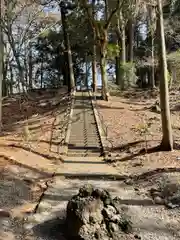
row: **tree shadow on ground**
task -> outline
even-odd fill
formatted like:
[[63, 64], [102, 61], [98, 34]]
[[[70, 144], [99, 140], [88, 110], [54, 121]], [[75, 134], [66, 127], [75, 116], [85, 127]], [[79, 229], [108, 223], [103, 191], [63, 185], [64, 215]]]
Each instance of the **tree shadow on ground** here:
[[139, 180], [143, 180], [154, 175], [156, 175], [162, 173], [167, 173], [180, 172], [180, 168], [175, 167], [161, 168], [157, 168], [153, 170], [145, 172], [141, 174], [135, 175], [129, 175], [123, 174], [125, 175], [119, 174], [103, 174], [99, 173], [95, 174], [88, 173], [80, 174], [76, 173], [74, 174], [70, 172], [58, 173], [43, 171], [45, 170], [35, 168], [25, 164], [19, 163], [19, 162], [4, 155], [0, 156], [3, 157], [8, 161], [13, 164], [24, 168], [34, 172], [34, 173], [42, 175], [38, 178], [39, 180], [43, 179], [50, 178], [54, 176], [60, 177], [64, 177], [68, 179], [78, 179], [83, 181], [84, 180], [91, 180], [110, 181], [122, 181], [127, 180], [129, 179], [138, 181]]
[[[139, 112], [148, 110], [148, 111], [158, 114], [160, 114], [160, 112], [156, 112], [152, 110], [151, 111], [151, 107], [143, 107], [139, 109], [132, 108], [134, 109], [129, 109], [130, 111]], [[146, 105], [147, 105], [147, 104], [146, 103]]]
[[12, 148], [26, 150], [24, 151], [30, 152], [41, 157], [45, 158], [49, 160], [63, 161], [62, 157], [60, 156], [57, 157], [52, 155], [36, 151], [37, 150], [33, 149], [29, 146], [24, 146], [20, 144], [13, 143], [7, 144], [2, 144], [1, 142], [0, 147], [4, 147], [8, 148], [10, 147]]
[[154, 153], [159, 151], [160, 152], [160, 150], [158, 150], [158, 148], [157, 147], [157, 151], [154, 147], [146, 150], [145, 148], [144, 148], [139, 151], [138, 152], [124, 157], [119, 159], [114, 160], [117, 161], [123, 162], [132, 160], [137, 157], [140, 156], [147, 154]]
[[[65, 238], [65, 219], [55, 218], [54, 218], [41, 223], [33, 227], [33, 231], [36, 237], [39, 237], [48, 240], [67, 240], [67, 238]], [[69, 238], [68, 240], [70, 240]]]
[[[14, 124], [15, 124], [21, 121], [24, 121], [37, 114], [41, 116], [51, 112], [51, 113], [58, 108], [63, 110], [64, 112], [64, 108], [66, 108], [68, 102], [67, 100], [69, 96], [66, 90], [62, 88], [62, 93], [54, 93], [43, 90], [42, 90], [40, 95], [37, 93], [28, 93], [28, 97], [30, 94], [30, 100], [26, 95], [20, 94], [22, 95], [16, 95], [5, 99], [3, 103], [3, 110], [2, 108], [3, 113], [2, 115], [3, 117], [2, 122], [3, 120], [4, 131], [13, 131], [14, 129]], [[55, 96], [56, 95], [59, 99], [57, 104], [50, 104], [52, 103]], [[44, 101], [46, 104], [42, 105], [40, 104]]]
[[125, 98], [127, 98], [131, 100], [137, 100], [143, 97], [147, 100], [148, 99], [156, 98], [158, 96], [158, 92], [160, 91], [156, 90], [152, 90], [147, 88], [148, 89], [135, 88], [131, 91], [126, 91], [122, 93], [122, 96]]
[[143, 140], [138, 140], [136, 141], [130, 142], [126, 144], [122, 144], [116, 147], [114, 147], [108, 150], [112, 151], [110, 152], [120, 151], [120, 152], [129, 148], [137, 145], [141, 143], [145, 143], [145, 141]]
[[126, 109], [123, 107], [118, 107], [110, 106], [106, 105], [98, 104], [98, 108], [99, 108], [103, 109], [101, 108], [105, 109], [109, 109], [116, 110], [114, 109], [121, 110]]
[[33, 172], [36, 174], [40, 174], [43, 180], [43, 178], [48, 178], [53, 176], [54, 174], [54, 173], [43, 171], [42, 169], [38, 169], [28, 165], [20, 163], [21, 162], [16, 161], [16, 160], [9, 157], [3, 154], [1, 154], [0, 157], [5, 158], [3, 159], [7, 160], [7, 164], [9, 161], [9, 163], [19, 167], [21, 167]]
[[[40, 237], [44, 239], [50, 240], [63, 240], [67, 239], [65, 229], [66, 229], [65, 220], [65, 209], [64, 207], [63, 213], [60, 211], [55, 212], [51, 212], [50, 211], [49, 216], [53, 215], [54, 217], [37, 224], [37, 225], [33, 227], [33, 231], [36, 237]], [[45, 196], [46, 198], [51, 200], [54, 201], [58, 209], [58, 206], [59, 202], [64, 201], [68, 202], [72, 197], [72, 196], [76, 194], [75, 192], [74, 192], [76, 188], [77, 190], [84, 185], [84, 181], [78, 185], [72, 183], [69, 187], [65, 189], [68, 193], [69, 194], [64, 195], [64, 187], [57, 189], [56, 188], [56, 192], [60, 194], [59, 195], [55, 195], [55, 198], [53, 198], [54, 194], [50, 194]], [[118, 198], [118, 201], [121, 207], [130, 206], [150, 207], [155, 206], [155, 203], [150, 199], [120, 199]], [[104, 187], [102, 187], [111, 193], [113, 191], [104, 185]], [[145, 216], [145, 224], [145, 226], [148, 221], [147, 220], [147, 216]], [[126, 214], [132, 214], [131, 209], [130, 207], [126, 210], [130, 209], [130, 212]], [[132, 222], [134, 228], [137, 223]], [[140, 229], [144, 229], [144, 225], [143, 224], [140, 228]], [[98, 188], [100, 187], [96, 185], [95, 185], [94, 186]], [[117, 194], [117, 197], [122, 197]], [[74, 238], [70, 240], [74, 240], [76, 238]], [[148, 218], [151, 219], [151, 216]], [[150, 231], [151, 229], [152, 228], [148, 229]]]
[[[21, 206], [23, 210], [27, 210], [23, 206], [29, 203], [34, 203], [37, 199], [37, 191], [35, 196], [32, 191], [34, 185], [34, 181], [35, 181], [43, 176], [41, 172], [34, 171], [34, 169], [28, 169], [21, 165], [21, 166], [14, 164], [10, 164], [6, 163], [5, 169], [1, 169], [0, 176], [0, 208], [9, 212], [10, 217], [6, 218], [0, 215], [0, 240], [3, 235], [4, 239], [10, 237], [10, 239], [21, 238], [24, 230], [23, 227], [23, 221], [17, 217], [21, 215]], [[28, 179], [29, 177], [29, 181], [25, 181]]]
[[144, 107], [142, 106], [146, 107], [147, 105], [147, 101], [143, 101], [139, 102], [137, 99], [137, 101], [133, 100], [129, 100], [125, 101], [121, 101], [121, 103], [132, 105], [132, 104], [140, 106]]
[[[161, 145], [157, 145], [146, 149], [147, 148], [142, 148], [137, 152], [129, 155], [122, 158], [110, 159], [106, 161], [113, 162], [117, 162], [115, 161], [123, 162], [127, 161], [132, 160], [137, 157], [140, 156], [153, 153], [165, 151], [162, 147]], [[118, 150], [120, 152], [124, 151], [130, 148], [131, 147], [136, 146], [136, 145], [141, 143], [145, 143], [145, 141], [143, 140], [138, 140], [140, 141], [136, 141], [125, 144], [117, 147], [112, 147], [114, 148], [108, 149], [112, 152], [114, 152]], [[174, 150], [180, 150], [180, 144], [176, 142], [174, 142]], [[158, 140], [154, 140], [153, 142], [161, 142]], [[153, 141], [151, 140], [150, 140], [146, 142], [151, 142]]]
[[91, 145], [93, 146], [88, 146], [86, 147], [82, 146], [84, 145], [80, 146], [73, 144], [68, 144], [68, 149], [73, 150], [82, 150], [83, 151], [85, 149], [95, 153], [101, 152], [101, 147], [97, 147], [97, 144], [95, 143], [93, 144]]
[[[34, 234], [36, 237], [40, 237], [44, 239], [51, 240], [75, 240], [75, 238], [68, 238], [66, 235], [66, 229], [65, 220], [65, 216], [63, 217], [62, 218], [61, 213], [57, 212], [59, 213], [54, 215], [59, 215], [59, 217], [55, 217], [49, 220], [47, 220], [34, 226], [33, 229]], [[139, 206], [150, 206], [154, 205], [152, 201], [150, 200], [145, 200], [147, 199], [141, 200], [128, 199], [124, 200], [119, 200], [119, 203], [124, 205]], [[61, 198], [59, 198], [59, 201], [61, 201]], [[69, 198], [70, 199], [72, 196]]]
[[[19, 142], [22, 142], [22, 140], [8, 138], [7, 141], [8, 142], [17, 142], [15, 143]], [[38, 143], [43, 143], [50, 144], [50, 141], [44, 140], [38, 140]], [[59, 145], [59, 142], [52, 141], [51, 144], [56, 145], [56, 146]], [[37, 139], [31, 139], [30, 142], [37, 142]]]
[[22, 204], [26, 201], [30, 201], [31, 199], [31, 194], [29, 186], [26, 183], [26, 182], [19, 178], [15, 177], [13, 172], [10, 172], [9, 170], [6, 172], [1, 172], [1, 181], [0, 196], [0, 208], [11, 209], [11, 208]]
[[171, 110], [171, 112], [179, 112], [180, 110], [180, 105], [178, 104], [176, 104]]
[[[150, 206], [154, 205], [154, 201], [153, 203], [152, 199], [120, 199], [119, 197], [118, 201], [120, 204], [136, 206]], [[73, 195], [72, 196], [70, 195], [58, 195], [52, 194], [54, 195], [49, 194], [45, 194], [44, 199], [56, 201], [69, 201]]]

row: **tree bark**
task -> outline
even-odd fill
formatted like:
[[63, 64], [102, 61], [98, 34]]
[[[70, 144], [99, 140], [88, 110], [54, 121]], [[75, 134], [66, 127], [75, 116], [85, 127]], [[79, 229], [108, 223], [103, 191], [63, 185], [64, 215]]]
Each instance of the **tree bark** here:
[[[92, 78], [93, 88], [93, 92], [97, 91], [96, 90], [96, 80], [97, 82], [96, 77], [97, 79], [96, 72], [96, 32], [94, 26], [93, 27], [93, 41], [94, 39], [93, 46], [92, 61]], [[95, 0], [92, 0], [92, 15], [94, 16], [92, 16], [94, 20], [96, 19], [95, 12]]]
[[44, 64], [44, 56], [42, 53], [41, 57], [41, 61], [40, 70], [40, 87], [42, 90], [43, 86], [43, 78]]
[[10, 30], [9, 28], [7, 36], [8, 38], [9, 43], [11, 47], [13, 54], [17, 64], [18, 72], [18, 89], [20, 93], [21, 91], [20, 84], [21, 82], [23, 92], [25, 92], [25, 88], [23, 87], [25, 87], [24, 78], [24, 70], [22, 66], [17, 52], [15, 46], [15, 42], [12, 36], [12, 34]]
[[121, 90], [124, 90], [125, 84], [125, 80], [124, 65], [126, 62], [126, 36], [125, 25], [123, 19], [122, 14], [120, 14], [120, 22], [121, 26], [120, 24], [121, 32], [121, 57], [120, 61], [121, 69], [120, 74], [119, 72]]
[[[88, 16], [89, 21], [91, 25], [95, 30], [96, 35], [96, 39], [98, 43], [98, 45], [100, 49], [101, 54], [100, 58], [101, 72], [103, 75], [101, 76], [102, 78], [102, 92], [103, 98], [104, 100], [108, 100], [108, 92], [105, 93], [104, 91], [107, 91], [107, 85], [106, 66], [106, 52], [102, 52], [105, 50], [106, 50], [106, 46], [108, 42], [107, 32], [109, 28], [113, 18], [117, 12], [117, 11], [121, 9], [122, 7], [123, 2], [119, 0], [116, 3], [116, 7], [110, 12], [112, 13], [108, 13], [108, 18], [103, 27], [103, 28], [100, 29], [95, 20], [92, 16], [92, 13], [87, 3], [87, 1], [82, 1], [82, 5], [86, 11]], [[105, 19], [106, 21], [107, 14], [106, 14]], [[105, 12], [107, 13], [107, 11]]]
[[11, 64], [9, 64], [10, 77], [9, 90], [10, 95], [14, 94], [13, 93], [13, 70]]
[[32, 82], [32, 75], [33, 71], [32, 60], [32, 47], [30, 42], [29, 47], [28, 62], [28, 78], [29, 82], [28, 80], [29, 84], [28, 82], [29, 88], [30, 89], [32, 90], [33, 87]]
[[107, 22], [109, 17], [108, 4], [108, 0], [104, 0], [105, 4], [105, 21]]
[[107, 82], [108, 78], [107, 80], [106, 66], [107, 68], [106, 63], [107, 65], [106, 58], [107, 52], [106, 47], [107, 49], [108, 35], [107, 30], [104, 29], [102, 35], [103, 33], [103, 36], [101, 40], [100, 47], [100, 67], [101, 73], [102, 89], [102, 96], [103, 100], [108, 101], [108, 98], [109, 94], [108, 93]]
[[67, 31], [67, 25], [65, 9], [64, 8], [61, 4], [62, 2], [60, 4], [61, 13], [61, 17], [63, 29], [64, 39], [65, 48], [66, 48], [65, 52], [67, 57], [68, 73], [69, 82], [68, 86], [68, 90], [71, 91], [75, 88], [75, 83], [73, 67], [72, 56], [70, 43], [69, 39], [69, 35]]
[[85, 71], [86, 69], [85, 76], [85, 85], [88, 91], [88, 59], [87, 54], [86, 52], [85, 59], [86, 63], [85, 64]]
[[119, 57], [118, 55], [116, 59], [116, 64], [118, 64], [118, 66], [116, 66], [116, 83], [120, 86], [121, 86], [122, 91], [124, 88], [124, 74], [123, 67], [126, 62], [126, 34], [124, 22], [122, 17], [122, 13], [120, 11], [119, 18], [117, 18], [117, 25], [116, 32], [118, 40], [118, 43], [120, 51]]
[[[2, 90], [3, 74], [3, 69], [4, 53], [3, 37], [3, 31], [0, 23], [0, 134], [2, 131]], [[3, 12], [2, 13], [3, 5], [3, 0], [0, 0], [0, 19], [2, 18]]]
[[160, 79], [160, 97], [161, 113], [162, 127], [162, 131], [163, 135], [161, 145], [161, 149], [167, 151], [173, 150], [173, 140], [171, 123], [170, 114], [169, 99], [168, 82], [167, 67], [166, 52], [165, 43], [163, 19], [162, 4], [161, 0], [158, 0], [157, 10], [157, 30], [159, 42], [159, 59]]
[[154, 36], [152, 36], [151, 39], [151, 59], [152, 61], [151, 65], [152, 63], [151, 70], [151, 88], [154, 89], [155, 87], [155, 66], [154, 61], [155, 59], [154, 54], [155, 50], [154, 43]]
[[115, 58], [116, 62], [116, 84], [119, 85], [120, 85], [120, 80], [119, 82], [120, 78], [120, 56], [116, 56], [116, 60]]
[[129, 62], [133, 62], [134, 54], [134, 24], [133, 19], [130, 19], [128, 22], [128, 60]]
[[102, 85], [102, 96], [103, 100], [108, 101], [108, 96], [107, 81], [106, 66], [106, 57], [104, 48], [103, 47], [101, 51], [100, 64], [101, 75]]
[[153, 90], [155, 87], [155, 74], [154, 57], [155, 48], [154, 45], [154, 38], [155, 26], [154, 22], [155, 20], [153, 16], [154, 16], [154, 8], [153, 6], [149, 6], [148, 9], [148, 14], [147, 18], [148, 18], [147, 22], [148, 26], [148, 34], [149, 44], [151, 48], [150, 52], [152, 53], [150, 54], [151, 60], [151, 72], [150, 79], [149, 84], [150, 82], [150, 86]]

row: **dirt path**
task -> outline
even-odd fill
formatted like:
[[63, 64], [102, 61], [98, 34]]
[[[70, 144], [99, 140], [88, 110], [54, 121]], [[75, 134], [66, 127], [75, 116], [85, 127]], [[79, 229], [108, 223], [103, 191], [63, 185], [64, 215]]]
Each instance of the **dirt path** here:
[[[122, 205], [126, 208], [128, 214], [131, 218], [133, 225], [133, 233], [123, 240], [135, 239], [138, 235], [139, 239], [148, 240], [152, 239], [155, 240], [176, 240], [180, 238], [180, 233], [178, 228], [180, 216], [179, 210], [171, 210], [167, 209], [162, 205], [156, 205], [153, 200], [149, 192], [152, 187], [158, 188], [160, 182], [167, 178], [167, 174], [161, 172], [161, 175], [155, 172], [141, 178], [136, 177], [132, 178], [130, 177], [131, 172], [120, 171], [120, 168], [114, 167], [111, 163], [110, 165], [103, 161], [103, 158], [97, 157], [76, 157], [70, 156], [64, 158], [63, 166], [56, 169], [55, 177], [53, 182], [46, 191], [43, 198], [38, 207], [36, 214], [28, 218], [24, 228], [32, 235], [32, 240], [36, 237], [46, 240], [65, 240], [65, 239], [61, 230], [61, 225], [65, 216], [67, 202], [73, 195], [77, 193], [79, 188], [86, 183], [89, 183], [97, 187], [103, 188], [109, 191], [114, 196], [118, 196], [121, 200]], [[140, 165], [136, 167], [140, 170]], [[173, 172], [171, 176], [175, 176]]]
[[[25, 211], [21, 210], [23, 218], [19, 217], [8, 219], [1, 219], [1, 232], [0, 239], [15, 240], [18, 235], [19, 239], [32, 240], [36, 239], [43, 240], [65, 240], [63, 235], [61, 229], [65, 215], [67, 202], [73, 195], [77, 193], [80, 187], [86, 183], [90, 183], [97, 187], [103, 188], [107, 190], [114, 196], [118, 196], [130, 217], [133, 224], [133, 233], [127, 236], [126, 240], [135, 239], [135, 235], [144, 240], [176, 240], [180, 239], [180, 233], [179, 229], [180, 219], [180, 213], [179, 209], [171, 210], [162, 205], [156, 205], [152, 199], [150, 192], [151, 187], [156, 188], [168, 178], [179, 179], [179, 175], [173, 172], [167, 173], [153, 171], [148, 175], [144, 175], [140, 178], [136, 177], [132, 178], [132, 174], [141, 174], [141, 165], [131, 166], [130, 161], [114, 167], [113, 164], [109, 164], [100, 157], [78, 157], [69, 156], [63, 157], [63, 162], [53, 160], [41, 157], [38, 162], [33, 153], [28, 153], [18, 149], [14, 153], [15, 149], [10, 149], [9, 155], [13, 155], [16, 160], [21, 161], [26, 167], [22, 165], [21, 169], [12, 163], [8, 170], [8, 182], [5, 174], [2, 185], [8, 200], [8, 205], [10, 209], [14, 209], [12, 198], [12, 191], [16, 196], [21, 196], [19, 188], [23, 190], [22, 198], [18, 197], [16, 201], [20, 200], [20, 204], [16, 203], [15, 206], [22, 206], [30, 201], [27, 200], [32, 193], [29, 186], [37, 187], [37, 184], [33, 185], [23, 179], [27, 178], [35, 181], [32, 182], [38, 182], [37, 179], [41, 180], [48, 177], [51, 172], [55, 171], [54, 177], [46, 181], [47, 188], [44, 188], [42, 196], [39, 200], [35, 213], [27, 216], [28, 204], [25, 208]], [[18, 184], [14, 189], [14, 183], [17, 182], [14, 178], [15, 174], [18, 176]], [[3, 203], [4, 198], [2, 193], [1, 207], [5, 206]], [[7, 154], [4, 149], [0, 148], [3, 154]], [[7, 167], [4, 172], [7, 173]], [[136, 171], [132, 171], [135, 167]]]
[[8, 239], [6, 240], [25, 239], [24, 222], [23, 218], [28, 214], [34, 210], [42, 194], [47, 187], [47, 183], [52, 179], [52, 176], [56, 168], [61, 165], [61, 158], [57, 149], [57, 145], [60, 143], [59, 125], [61, 125], [68, 108], [69, 99], [65, 88], [57, 91], [43, 91], [45, 90], [30, 93], [29, 99], [22, 95], [17, 95], [7, 98], [3, 102], [3, 124], [4, 135], [0, 137], [0, 209], [4, 209], [10, 213], [10, 218], [3, 217], [0, 212], [0, 240]]
[[[41, 237], [39, 239], [44, 239], [65, 240], [64, 236], [61, 236], [62, 232], [60, 226], [63, 222], [63, 217], [65, 217], [65, 213], [67, 202], [73, 195], [77, 193], [79, 188], [86, 183], [89, 183], [97, 187], [103, 188], [109, 191], [114, 196], [120, 197], [122, 204], [126, 207], [128, 215], [131, 216], [131, 220], [133, 224], [133, 233], [126, 238], [129, 239], [136, 239], [132, 236], [138, 235], [144, 240], [155, 239], [162, 240], [166, 240], [170, 239], [175, 240], [180, 238], [180, 234], [178, 229], [180, 216], [180, 212], [175, 210], [173, 211], [167, 210], [162, 206], [154, 205], [152, 199], [146, 195], [147, 193], [143, 185], [135, 189], [134, 186], [127, 186], [124, 182], [115, 180], [109, 180], [102, 176], [98, 176], [93, 178], [86, 176], [86, 178], [76, 175], [76, 179], [69, 179], [56, 176], [53, 183], [45, 193], [44, 197], [39, 206], [37, 213], [29, 218], [25, 225], [27, 230], [29, 230], [33, 236]], [[97, 175], [97, 172], [89, 172], [89, 175]], [[108, 167], [106, 171], [110, 171]], [[106, 168], [104, 165], [104, 171]]]

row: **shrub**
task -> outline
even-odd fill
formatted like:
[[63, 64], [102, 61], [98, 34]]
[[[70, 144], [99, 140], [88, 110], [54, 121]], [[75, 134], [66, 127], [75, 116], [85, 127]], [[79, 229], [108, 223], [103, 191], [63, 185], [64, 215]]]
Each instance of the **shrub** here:
[[131, 87], [135, 85], [137, 78], [136, 73], [136, 69], [135, 64], [131, 62], [126, 62], [128, 63], [121, 64], [119, 68], [120, 74], [122, 76], [121, 79], [121, 89], [123, 90], [129, 88], [127, 87]]

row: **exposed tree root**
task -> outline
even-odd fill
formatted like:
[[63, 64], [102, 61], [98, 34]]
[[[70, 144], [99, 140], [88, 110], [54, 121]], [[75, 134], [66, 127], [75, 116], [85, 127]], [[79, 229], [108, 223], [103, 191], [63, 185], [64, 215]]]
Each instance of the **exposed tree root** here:
[[[48, 186], [49, 181], [48, 179], [45, 183], [45, 187], [46, 186], [43, 190], [41, 196], [40, 196], [36, 205], [32, 211], [31, 213], [36, 213], [41, 202], [45, 194], [45, 193], [49, 186], [49, 184]], [[53, 179], [55, 175], [55, 172], [54, 172], [51, 177], [51, 179]]]
[[180, 168], [173, 167], [170, 167], [166, 168], [157, 168], [153, 170], [142, 173], [142, 174], [130, 176], [131, 179], [136, 181], [145, 179], [154, 175], [156, 175], [162, 173], [167, 173], [180, 172]]

